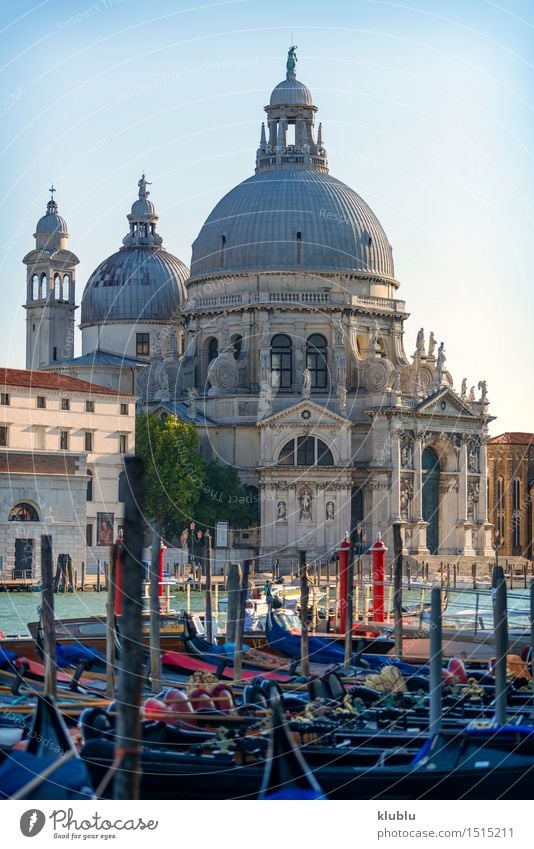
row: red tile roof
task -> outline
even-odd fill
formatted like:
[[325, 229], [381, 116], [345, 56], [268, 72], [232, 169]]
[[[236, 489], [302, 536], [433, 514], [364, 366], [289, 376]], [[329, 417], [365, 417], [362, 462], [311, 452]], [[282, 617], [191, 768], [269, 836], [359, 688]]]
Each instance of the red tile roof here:
[[534, 445], [534, 433], [516, 432], [507, 432], [490, 439], [488, 443], [495, 444], [526, 445]]
[[72, 391], [82, 393], [102, 394], [129, 397], [127, 393], [121, 392], [69, 376], [52, 372], [4, 368], [0, 368], [0, 386], [5, 387], [23, 387], [39, 389], [46, 389]]

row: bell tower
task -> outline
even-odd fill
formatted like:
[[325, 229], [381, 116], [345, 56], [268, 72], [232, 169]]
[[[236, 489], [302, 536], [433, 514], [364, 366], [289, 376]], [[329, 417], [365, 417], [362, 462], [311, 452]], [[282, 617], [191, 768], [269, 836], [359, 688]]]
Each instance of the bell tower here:
[[23, 261], [27, 268], [27, 293], [24, 307], [26, 311], [26, 369], [39, 369], [74, 357], [75, 302], [75, 267], [80, 260], [68, 248], [68, 234], [66, 222], [58, 213], [58, 207], [54, 197], [55, 188], [52, 184], [46, 213], [38, 222], [34, 236], [36, 241], [35, 248], [24, 257]]

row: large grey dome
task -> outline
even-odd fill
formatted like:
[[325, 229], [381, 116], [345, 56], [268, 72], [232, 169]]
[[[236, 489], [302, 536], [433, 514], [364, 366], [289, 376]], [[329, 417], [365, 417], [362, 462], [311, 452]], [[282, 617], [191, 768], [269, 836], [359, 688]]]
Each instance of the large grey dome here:
[[137, 246], [123, 248], [103, 261], [89, 278], [83, 294], [81, 306], [81, 326], [113, 320], [141, 321], [166, 321], [172, 317], [186, 296], [185, 281], [188, 277], [188, 269], [181, 261], [161, 248]]
[[[58, 214], [58, 206], [52, 197], [47, 204], [47, 211], [45, 215], [41, 217], [37, 223], [36, 230], [34, 235], [59, 233], [61, 235], [68, 235], [67, 225], [63, 217]], [[52, 191], [56, 190], [52, 186]]]
[[193, 245], [191, 268], [191, 279], [226, 272], [279, 270], [356, 271], [389, 278], [395, 276], [391, 247], [376, 216], [358, 194], [334, 177], [319, 171], [286, 167], [270, 171], [261, 171], [232, 189], [216, 206], [206, 221]]

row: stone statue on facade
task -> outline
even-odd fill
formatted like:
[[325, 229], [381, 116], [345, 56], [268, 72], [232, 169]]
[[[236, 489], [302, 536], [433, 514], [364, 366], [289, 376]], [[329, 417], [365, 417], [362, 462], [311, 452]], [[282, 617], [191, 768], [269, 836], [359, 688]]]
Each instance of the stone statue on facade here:
[[487, 382], [485, 380], [481, 380], [478, 384], [478, 388], [481, 393], [480, 397], [479, 402], [485, 404], [489, 403], [488, 400]]
[[334, 322], [334, 345], [343, 345], [344, 341], [344, 332], [343, 325], [341, 319], [336, 319]]
[[347, 391], [345, 387], [339, 387], [339, 401], [340, 411], [344, 412], [347, 408], [348, 404], [347, 399]]
[[437, 358], [436, 367], [442, 373], [446, 359], [444, 349], [444, 342], [441, 342], [438, 350], [438, 354]]
[[326, 511], [326, 519], [329, 520], [334, 520], [335, 516], [335, 506], [333, 502], [329, 500], [326, 504], [325, 513]]
[[302, 398], [310, 398], [312, 379], [312, 374], [310, 369], [306, 368], [303, 373]]
[[393, 372], [391, 384], [391, 391], [396, 393], [400, 392], [401, 373], [399, 369], [395, 369]]
[[196, 410], [198, 397], [198, 393], [197, 388], [193, 387], [187, 390], [187, 398], [189, 409], [189, 414], [191, 418], [195, 418], [196, 414]]
[[410, 468], [413, 464], [413, 440], [409, 435], [405, 434], [400, 437], [400, 454], [401, 466], [405, 468]]
[[434, 352], [437, 342], [433, 331], [431, 331], [429, 338], [428, 353], [428, 357], [430, 358], [434, 356]]
[[287, 57], [286, 68], [288, 74], [295, 74], [296, 70], [296, 66], [298, 59], [296, 54], [297, 46], [294, 45], [289, 48]]
[[474, 402], [475, 400], [475, 388], [473, 385], [470, 389], [469, 394], [469, 399], [468, 397], [469, 402]]
[[464, 401], [467, 397], [467, 379], [463, 378], [461, 386], [461, 397]]
[[270, 358], [270, 352], [261, 351], [260, 354], [260, 378], [259, 382], [262, 384], [268, 383], [272, 383], [271, 377]]
[[277, 521], [284, 521], [287, 517], [287, 507], [285, 501], [278, 501], [277, 508]]
[[312, 516], [311, 513], [312, 497], [311, 493], [307, 488], [300, 494], [300, 520], [311, 520]]
[[424, 357], [425, 355], [425, 345], [424, 332], [424, 328], [422, 328], [417, 332], [416, 343], [416, 352], [419, 356]]
[[400, 492], [400, 508], [401, 518], [405, 521], [409, 521], [410, 507], [410, 503], [413, 497], [413, 486], [411, 481], [407, 480], [403, 480], [401, 483]]

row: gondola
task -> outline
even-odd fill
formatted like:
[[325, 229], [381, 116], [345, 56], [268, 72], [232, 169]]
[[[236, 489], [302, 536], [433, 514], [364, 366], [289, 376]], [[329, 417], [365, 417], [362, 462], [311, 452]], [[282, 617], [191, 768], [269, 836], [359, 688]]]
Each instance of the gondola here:
[[85, 764], [78, 755], [62, 717], [51, 697], [38, 696], [32, 724], [29, 729], [27, 748], [23, 750], [8, 748], [0, 749], [0, 799], [18, 798], [37, 800], [69, 800], [90, 799], [94, 797], [90, 776]]

